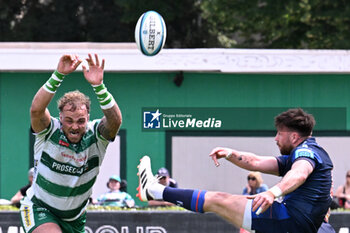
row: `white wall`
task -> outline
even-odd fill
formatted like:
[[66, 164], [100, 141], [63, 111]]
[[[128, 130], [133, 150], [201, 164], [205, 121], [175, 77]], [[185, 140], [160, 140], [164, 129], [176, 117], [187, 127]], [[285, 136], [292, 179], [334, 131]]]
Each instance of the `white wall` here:
[[[51, 71], [57, 66], [57, 62], [62, 54], [76, 54], [82, 58], [86, 57], [88, 53], [97, 53], [101, 57], [106, 59], [105, 71], [110, 72], [141, 72], [160, 71], [164, 72], [175, 71], [237, 73], [324, 73], [350, 73], [350, 61], [349, 50], [311, 50], [301, 49], [297, 50], [289, 49], [248, 49], [226, 48], [220, 49], [216, 48], [202, 49], [164, 49], [156, 56], [151, 57], [143, 55], [137, 48], [135, 43], [56, 43], [0, 42], [0, 71]], [[81, 70], [81, 65], [77, 70]]]
[[116, 137], [114, 141], [108, 145], [106, 154], [101, 166], [99, 175], [97, 177], [96, 183], [94, 184], [93, 189], [92, 198], [96, 199], [98, 196], [108, 191], [106, 184], [108, 181], [110, 176], [114, 175], [120, 175], [120, 136], [116, 136]]

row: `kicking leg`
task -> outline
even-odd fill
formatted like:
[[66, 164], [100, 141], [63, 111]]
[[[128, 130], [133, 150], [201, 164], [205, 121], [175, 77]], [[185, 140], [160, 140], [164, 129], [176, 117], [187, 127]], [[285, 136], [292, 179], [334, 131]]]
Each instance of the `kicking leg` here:
[[[183, 207], [189, 210], [202, 213], [207, 212], [211, 212], [215, 213], [231, 223], [238, 227], [242, 227], [245, 212], [248, 201], [247, 196], [239, 195], [232, 195], [228, 193], [199, 190], [182, 189], [166, 187], [162, 194], [162, 200], [170, 202]], [[251, 206], [248, 210], [248, 217], [250, 217]], [[151, 193], [156, 193], [154, 189], [150, 188]]]
[[[215, 213], [236, 226], [237, 227], [242, 227], [243, 223], [245, 211], [248, 200], [246, 196], [238, 195], [232, 195], [227, 193], [219, 192], [207, 192], [205, 196], [204, 208], [204, 212], [211, 212]], [[251, 207], [248, 211], [250, 212]]]
[[241, 227], [243, 222], [246, 205], [248, 201], [245, 196], [236, 195], [220, 192], [209, 192], [202, 190], [198, 190], [182, 189], [166, 187], [158, 183], [151, 170], [150, 159], [148, 156], [144, 156], [140, 162], [138, 176], [139, 174], [139, 185], [138, 189], [139, 193], [137, 195], [141, 201], [156, 200], [162, 200], [170, 202], [195, 212], [211, 212], [215, 213], [228, 221], [238, 227]]

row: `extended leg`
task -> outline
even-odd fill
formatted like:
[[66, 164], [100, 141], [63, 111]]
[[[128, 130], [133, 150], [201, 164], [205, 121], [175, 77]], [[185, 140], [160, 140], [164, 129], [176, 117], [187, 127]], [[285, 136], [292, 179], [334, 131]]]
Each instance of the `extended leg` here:
[[243, 220], [246, 206], [248, 201], [246, 196], [238, 195], [232, 195], [227, 193], [219, 192], [207, 192], [205, 196], [204, 208], [204, 212], [211, 212], [215, 213], [231, 223], [238, 227], [242, 227]]
[[238, 227], [242, 226], [246, 205], [248, 201], [245, 196], [237, 195], [233, 195], [221, 192], [209, 192], [202, 190], [181, 189], [166, 187], [158, 183], [151, 170], [150, 159], [148, 156], [144, 156], [140, 161], [139, 170], [139, 179], [138, 196], [142, 202], [154, 199], [167, 201], [183, 207], [194, 212], [211, 212], [215, 213], [228, 221]]

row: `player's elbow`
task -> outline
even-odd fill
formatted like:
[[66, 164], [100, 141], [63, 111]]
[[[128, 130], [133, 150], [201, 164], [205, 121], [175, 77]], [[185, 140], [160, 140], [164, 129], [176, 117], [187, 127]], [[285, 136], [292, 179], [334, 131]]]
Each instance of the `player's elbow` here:
[[300, 183], [304, 183], [308, 177], [309, 175], [305, 173], [300, 173], [298, 179]]
[[295, 174], [293, 175], [293, 179], [292, 183], [293, 183], [297, 186], [299, 187], [301, 185], [307, 180], [308, 176], [307, 174], [303, 173], [298, 173], [300, 174]]
[[41, 116], [45, 111], [45, 108], [44, 110], [37, 107], [38, 106], [32, 105], [30, 109], [30, 116], [33, 118]]

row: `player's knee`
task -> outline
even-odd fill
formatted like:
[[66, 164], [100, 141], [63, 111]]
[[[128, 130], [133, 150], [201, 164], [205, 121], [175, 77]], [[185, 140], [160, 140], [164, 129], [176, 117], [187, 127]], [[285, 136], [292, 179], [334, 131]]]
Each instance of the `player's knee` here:
[[222, 213], [222, 210], [225, 209], [229, 208], [235, 203], [234, 199], [235, 200], [234, 195], [222, 192], [207, 192], [205, 198], [204, 208], [204, 212], [211, 212], [218, 213]]
[[213, 203], [221, 203], [226, 201], [230, 197], [232, 197], [232, 195], [227, 193], [221, 192], [208, 192], [206, 195], [206, 201], [209, 201]]

